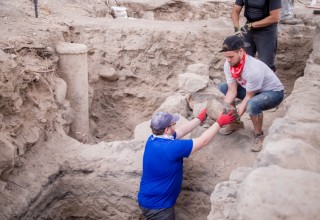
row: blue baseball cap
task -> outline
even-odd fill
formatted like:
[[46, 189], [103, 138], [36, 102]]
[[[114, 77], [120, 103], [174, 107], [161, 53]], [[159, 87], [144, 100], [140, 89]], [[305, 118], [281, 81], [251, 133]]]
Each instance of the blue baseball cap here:
[[156, 130], [163, 130], [167, 127], [168, 127], [172, 124], [177, 122], [179, 119], [179, 114], [175, 113], [176, 114], [171, 114], [167, 112], [155, 112], [152, 117], [151, 122], [151, 127]]

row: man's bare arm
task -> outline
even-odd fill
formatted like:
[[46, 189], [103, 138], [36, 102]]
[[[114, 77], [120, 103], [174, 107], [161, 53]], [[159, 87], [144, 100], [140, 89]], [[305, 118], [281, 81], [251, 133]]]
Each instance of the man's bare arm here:
[[239, 5], [234, 4], [233, 9], [232, 7], [231, 17], [234, 27], [240, 27], [240, 21], [239, 23], [240, 18], [239, 20], [241, 9], [242, 11], [242, 6], [237, 6]]
[[252, 22], [252, 28], [257, 28], [264, 27], [275, 23], [279, 23], [278, 22], [280, 18], [281, 9], [278, 9], [270, 11], [270, 15], [267, 17], [263, 19], [258, 21]]

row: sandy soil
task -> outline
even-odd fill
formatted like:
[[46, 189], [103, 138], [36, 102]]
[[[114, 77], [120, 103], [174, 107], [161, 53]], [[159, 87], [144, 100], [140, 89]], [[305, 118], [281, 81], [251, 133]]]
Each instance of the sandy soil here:
[[[73, 119], [73, 112], [67, 100], [58, 103], [56, 91], [61, 75], [58, 68], [58, 57], [54, 46], [60, 41], [86, 44], [88, 48], [88, 61], [90, 93], [90, 132], [88, 142], [92, 144], [132, 139], [134, 127], [148, 119], [167, 97], [178, 93], [177, 76], [185, 71], [188, 65], [202, 63], [210, 65], [210, 80], [219, 81], [224, 79], [222, 69], [224, 59], [218, 51], [223, 39], [233, 31], [229, 13], [233, 1], [228, 0], [214, 1], [131, 1], [73, 0], [39, 1], [38, 8], [39, 17], [35, 18], [33, 1], [26, 0], [0, 1], [0, 71], [0, 128], [14, 149], [14, 171], [10, 167], [3, 170], [1, 179], [17, 183], [27, 176], [25, 186], [30, 185], [31, 175], [37, 173], [46, 180], [59, 172], [59, 166], [65, 168], [66, 178], [72, 177], [80, 168], [75, 165], [70, 169], [64, 162], [68, 160], [83, 165], [86, 178], [88, 167], [97, 166], [101, 160], [106, 164], [103, 168], [112, 170], [111, 161], [116, 158], [123, 167], [131, 166], [122, 161], [128, 156], [121, 147], [113, 153], [98, 147], [98, 151], [107, 159], [90, 158], [82, 164], [79, 156], [71, 150], [63, 151], [69, 145], [86, 150], [89, 145], [84, 146], [74, 141], [66, 140], [56, 133], [66, 134]], [[178, 219], [205, 219], [210, 210], [209, 197], [216, 183], [227, 179], [231, 171], [240, 166], [250, 166], [257, 155], [249, 153], [252, 126], [248, 117], [243, 117], [247, 129], [227, 139], [222, 136], [217, 137], [217, 141], [186, 162], [186, 176], [177, 207]], [[315, 21], [311, 19], [313, 9], [303, 7], [305, 2], [297, 2], [297, 14], [304, 22], [293, 26], [279, 25], [279, 47], [277, 55], [278, 75], [286, 87], [286, 97], [291, 93], [295, 80], [303, 75], [303, 71], [312, 47], [312, 35]], [[124, 199], [120, 204], [128, 203], [137, 217], [138, 210], [135, 205], [134, 196], [139, 175], [138, 167], [128, 176], [120, 176], [120, 172], [127, 173], [120, 166], [112, 175], [122, 177], [112, 179], [110, 187], [120, 185], [118, 191]], [[266, 112], [264, 127], [266, 133], [274, 120], [284, 114], [285, 108], [281, 106], [278, 110]], [[116, 4], [127, 7], [128, 18], [114, 19], [111, 14], [111, 6]], [[119, 78], [117, 81], [102, 80], [100, 75], [105, 72], [115, 72]], [[98, 175], [103, 172], [99, 166], [96, 177], [92, 177], [101, 188], [106, 181]], [[41, 161], [51, 161], [51, 166], [41, 165], [45, 168], [33, 169], [39, 161], [37, 155], [41, 155]], [[129, 214], [116, 208], [115, 219], [126, 218]], [[27, 219], [22, 207], [27, 208], [20, 204], [16, 216]], [[45, 200], [34, 195], [29, 198], [33, 205]], [[45, 208], [39, 205], [28, 212], [29, 216], [39, 216], [35, 208]], [[44, 189], [40, 185], [30, 186], [35, 193]], [[81, 175], [81, 180], [87, 184], [82, 192], [92, 188]], [[118, 204], [117, 195], [111, 195], [113, 204]], [[53, 160], [52, 151], [55, 146], [59, 146]], [[95, 207], [82, 215], [87, 217], [91, 214]], [[53, 209], [46, 212], [47, 216], [54, 216]], [[81, 209], [74, 211], [64, 215], [69, 217]], [[204, 130], [200, 129], [192, 134], [196, 136]], [[57, 202], [56, 207], [57, 214], [61, 209]], [[133, 182], [126, 185], [126, 180], [131, 178]], [[130, 199], [124, 192], [128, 189]], [[115, 158], [108, 158], [109, 153]], [[121, 158], [114, 155], [123, 154]], [[74, 184], [75, 188], [83, 188]], [[104, 178], [110, 178], [109, 173]], [[19, 191], [12, 190], [18, 195]]]

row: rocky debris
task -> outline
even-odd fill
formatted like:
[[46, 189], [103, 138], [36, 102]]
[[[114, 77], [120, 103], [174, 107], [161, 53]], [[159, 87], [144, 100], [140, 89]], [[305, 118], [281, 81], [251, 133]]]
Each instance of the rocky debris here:
[[65, 100], [66, 96], [67, 89], [67, 85], [65, 81], [64, 80], [60, 78], [56, 78], [56, 82], [54, 90], [54, 94], [55, 98], [60, 105], [62, 105]]
[[15, 152], [15, 148], [13, 144], [8, 141], [11, 139], [4, 134], [0, 133], [0, 153], [1, 151], [0, 158], [0, 176], [4, 170], [7, 170], [13, 168], [14, 164]]
[[194, 73], [187, 72], [182, 74], [181, 73], [178, 77], [179, 87], [181, 90], [184, 90], [190, 93], [196, 92], [202, 89], [206, 88], [209, 82], [209, 77], [207, 78], [200, 76]]
[[[35, 20], [32, 0], [0, 1], [0, 24], [1, 28], [0, 45], [0, 129], [14, 146], [16, 155], [14, 168], [4, 170], [0, 183], [0, 219], [63, 219], [72, 218], [119, 219], [140, 218], [140, 213], [136, 201], [136, 193], [141, 172], [143, 141], [139, 140], [111, 142], [94, 145], [84, 145], [65, 136], [73, 119], [73, 113], [68, 100], [63, 100], [63, 94], [57, 99], [55, 82], [60, 76], [57, 66], [58, 59], [52, 49], [57, 41], [84, 43], [89, 47], [89, 82], [91, 86], [90, 111], [91, 125], [97, 138], [92, 141], [131, 139], [135, 125], [149, 119], [154, 111], [170, 96], [180, 93], [177, 82], [178, 74], [186, 71], [198, 75], [209, 70], [208, 86], [194, 93], [184, 94], [188, 98], [188, 119], [192, 118], [191, 109], [196, 113], [208, 99], [220, 100], [218, 96], [212, 96], [208, 89], [224, 79], [222, 67], [225, 60], [218, 51], [225, 36], [232, 33], [232, 21], [228, 18], [232, 1], [212, 1], [198, 2], [147, 1], [138, 0], [128, 7], [128, 14], [133, 17], [149, 13], [153, 20], [135, 19], [111, 19], [110, 10], [103, 1], [50, 1], [39, 7], [39, 18]], [[210, 197], [215, 185], [227, 179], [231, 171], [240, 166], [250, 166], [257, 155], [249, 152], [251, 120], [243, 116], [246, 129], [226, 138], [219, 135], [204, 149], [186, 160], [184, 183], [177, 207], [177, 215], [182, 219], [203, 219], [210, 211]], [[287, 96], [291, 93], [293, 82], [302, 75], [305, 64], [311, 50], [313, 26], [320, 23], [313, 18], [304, 19], [304, 25], [288, 27], [279, 26], [278, 74], [286, 84]], [[307, 65], [304, 74], [313, 79], [311, 83], [299, 79], [293, 92], [302, 96], [293, 98], [286, 107], [290, 113], [290, 118], [284, 120], [285, 126], [270, 132], [288, 136], [293, 134], [279, 132], [291, 129], [300, 132], [307, 122], [312, 124], [314, 118], [306, 117], [299, 123], [295, 122], [306, 108], [309, 115], [317, 114], [318, 106], [311, 101], [318, 97], [318, 65]], [[301, 166], [305, 169], [318, 170], [315, 162], [318, 158], [316, 151], [310, 147], [319, 144], [318, 138], [305, 132], [307, 142], [291, 142], [294, 146], [284, 153], [292, 155], [300, 143], [303, 147], [295, 164], [284, 161], [284, 157], [277, 156], [280, 166]], [[283, 117], [283, 104], [274, 112], [266, 112], [265, 125], [266, 132], [274, 118]], [[115, 81], [101, 80], [99, 74], [112, 67], [119, 75], [119, 79]], [[220, 200], [222, 216], [236, 216], [231, 199], [229, 209]], [[271, 148], [258, 166], [271, 166], [267, 159], [274, 156], [275, 149]], [[200, 125], [189, 137], [197, 137], [206, 129]], [[147, 122], [142, 135], [150, 135]], [[237, 194], [231, 189], [228, 198], [234, 198]], [[307, 156], [310, 152], [315, 153], [308, 164]], [[306, 129], [319, 130], [316, 123]], [[308, 63], [317, 63], [317, 58], [310, 58]], [[214, 14], [219, 15], [219, 19], [208, 19]], [[235, 184], [224, 184], [221, 191], [227, 187]], [[5, 160], [7, 165], [11, 167], [11, 160]], [[200, 14], [209, 10], [211, 15]], [[10, 149], [4, 153], [12, 155]], [[140, 8], [148, 5], [153, 8]], [[170, 22], [183, 20], [189, 22]]]
[[239, 188], [240, 184], [247, 176], [253, 169], [249, 167], [240, 167], [230, 173], [229, 181], [218, 183], [215, 187], [214, 191], [211, 195], [210, 199], [212, 206], [211, 212], [208, 216], [207, 220], [226, 219], [237, 219], [236, 203], [237, 201], [237, 189]]
[[230, 13], [227, 12], [231, 10], [232, 2], [227, 0], [209, 1], [185, 1], [163, 0], [150, 0], [146, 1], [142, 0], [123, 0], [117, 5], [125, 6], [129, 17], [159, 20], [183, 21], [206, 20], [212, 18], [229, 17]]
[[107, 80], [111, 82], [117, 81], [119, 78], [119, 77], [115, 69], [111, 67], [111, 68], [108, 69], [103, 72], [101, 72], [100, 71], [99, 76], [102, 78]]
[[[141, 168], [143, 141], [134, 140], [127, 142], [112, 142], [106, 143], [102, 142], [96, 145], [84, 145], [66, 136], [55, 133], [51, 139], [38, 149], [37, 154], [29, 154], [30, 160], [24, 160], [24, 170], [21, 174], [17, 169], [11, 171], [17, 175], [8, 176], [4, 182], [0, 180], [0, 187], [1, 191], [0, 198], [0, 219], [11, 219], [18, 218], [23, 219], [56, 218], [60, 219], [75, 216], [83, 218], [104, 219], [125, 219], [134, 216], [140, 216], [140, 211], [136, 204], [136, 194], [139, 184], [139, 177], [141, 174]], [[64, 144], [56, 144], [58, 139]], [[86, 181], [89, 179], [93, 181]]]
[[166, 99], [155, 112], [164, 111], [171, 113], [178, 113], [184, 117], [188, 117], [189, 113], [189, 109], [187, 101], [185, 96], [181, 95], [174, 95], [166, 98]]
[[242, 183], [238, 191], [238, 198], [237, 203], [238, 217], [237, 219], [245, 220], [262, 219], [260, 220], [275, 219], [304, 219], [309, 220], [318, 218], [319, 210], [320, 207], [317, 202], [320, 198], [320, 190], [318, 186], [320, 182], [320, 174], [308, 171], [286, 169], [276, 166], [269, 166], [267, 167], [261, 167], [253, 170]]
[[223, 109], [223, 107], [224, 107], [222, 103], [215, 99], [211, 99], [213, 100], [208, 101], [207, 105], [207, 109], [208, 115], [209, 117], [215, 120], [217, 120], [221, 113], [222, 113]]
[[127, 9], [124, 7], [115, 6], [111, 6], [111, 14], [113, 18], [125, 18], [129, 17], [127, 15]]

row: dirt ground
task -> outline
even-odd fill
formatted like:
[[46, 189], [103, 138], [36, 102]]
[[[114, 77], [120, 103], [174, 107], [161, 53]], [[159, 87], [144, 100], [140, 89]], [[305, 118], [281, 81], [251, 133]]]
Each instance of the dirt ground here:
[[[35, 18], [35, 8], [32, 0], [15, 0], [0, 2], [0, 125], [0, 129], [14, 148], [15, 173], [8, 169], [3, 170], [1, 180], [13, 179], [29, 164], [36, 165], [26, 161], [37, 158], [39, 148], [49, 142], [51, 147], [66, 144], [65, 140], [55, 134], [68, 134], [73, 117], [73, 111], [68, 100], [57, 101], [57, 93], [61, 75], [58, 66], [59, 57], [55, 47], [58, 42], [81, 43], [88, 46], [88, 64], [90, 132], [87, 143], [96, 144], [103, 142], [129, 140], [133, 139], [133, 131], [135, 126], [149, 119], [152, 114], [164, 101], [168, 96], [178, 94], [177, 76], [185, 71], [188, 65], [200, 63], [210, 65], [209, 76], [213, 82], [224, 80], [222, 69], [224, 59], [218, 51], [225, 36], [232, 34], [233, 29], [229, 14], [233, 1], [229, 0], [213, 1], [173, 1], [159, 0], [155, 1], [69, 0], [38, 0], [38, 18]], [[215, 184], [226, 179], [231, 171], [240, 166], [250, 166], [256, 155], [248, 153], [251, 135], [251, 123], [248, 117], [243, 118], [247, 129], [226, 140], [220, 135], [215, 143], [189, 160], [186, 164], [187, 171], [186, 178], [177, 208], [179, 219], [203, 219], [210, 211], [209, 197]], [[285, 86], [287, 97], [291, 93], [295, 80], [302, 75], [312, 47], [312, 36], [315, 26], [312, 16], [313, 9], [305, 7], [305, 2], [298, 1], [296, 5], [296, 16], [302, 19], [302, 23], [293, 26], [279, 25], [279, 45], [277, 55], [277, 74]], [[277, 110], [266, 112], [264, 128], [266, 132], [275, 119], [282, 116], [285, 110], [281, 105]], [[127, 7], [128, 18], [112, 18], [111, 7], [116, 5]], [[112, 81], [100, 78], [103, 73], [116, 73], [118, 80]], [[42, 150], [41, 161], [50, 160], [51, 154]], [[125, 180], [121, 179], [113, 183], [116, 185]], [[15, 216], [23, 217], [23, 211]], [[134, 181], [138, 179], [139, 174], [135, 174]], [[109, 164], [105, 169], [113, 169]], [[70, 141], [74, 146], [78, 144]], [[41, 172], [36, 170], [27, 172]], [[200, 163], [198, 167], [193, 166]]]
[[[50, 96], [54, 89], [54, 82], [59, 75], [57, 71], [57, 56], [54, 52], [56, 43], [60, 41], [84, 43], [89, 47], [89, 81], [91, 89], [92, 101], [90, 108], [91, 128], [93, 139], [102, 140], [120, 140], [132, 138], [132, 129], [139, 123], [145, 121], [167, 96], [174, 94], [177, 89], [176, 77], [184, 71], [187, 65], [195, 63], [208, 63], [211, 67], [210, 72], [211, 78], [223, 80], [222, 66], [223, 58], [217, 51], [224, 36], [232, 32], [229, 11], [233, 1], [225, 1], [217, 2], [206, 1], [202, 3], [195, 1], [186, 2], [154, 1], [126, 1], [117, 3], [127, 7], [129, 17], [126, 21], [112, 18], [110, 6], [117, 4], [111, 1], [44, 1], [38, 1], [38, 18], [35, 18], [34, 6], [31, 1], [13, 1], [0, 3], [2, 11], [1, 16], [1, 48], [6, 52], [11, 52], [12, 59], [18, 60], [20, 65], [13, 68], [26, 69], [26, 76], [16, 74], [7, 76], [9, 81], [20, 80], [24, 76], [23, 82], [31, 81], [42, 75], [39, 80], [45, 79], [47, 90], [44, 94], [29, 94], [27, 99], [36, 101], [43, 98], [31, 96]], [[279, 49], [277, 60], [278, 74], [285, 86], [288, 95], [292, 89], [295, 79], [303, 74], [303, 67], [311, 48], [312, 24], [294, 27], [280, 26]], [[115, 71], [121, 78], [116, 82], [102, 81], [98, 74]], [[152, 19], [138, 19], [149, 14], [153, 13]], [[6, 84], [6, 90], [14, 91], [14, 85], [10, 86]], [[16, 105], [20, 105], [21, 100], [10, 100]], [[15, 122], [12, 126], [16, 128], [20, 125]], [[118, 127], [119, 121], [127, 121]], [[163, 76], [154, 81], [154, 76]], [[152, 90], [155, 94], [151, 96], [148, 92]], [[302, 4], [298, 3], [299, 8], [304, 9]], [[5, 107], [8, 111], [12, 112], [11, 108]], [[304, 17], [306, 24], [309, 17]], [[44, 89], [38, 85], [39, 91]], [[298, 45], [294, 49], [291, 45]], [[67, 116], [63, 119], [71, 120]], [[306, 36], [301, 35], [302, 31]]]

